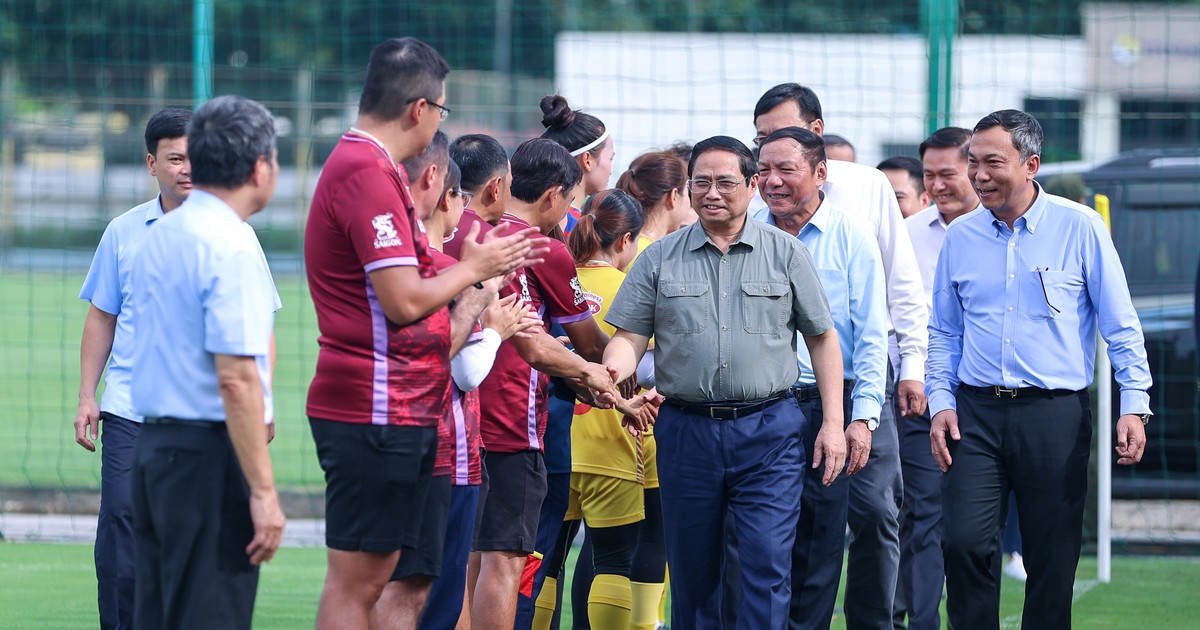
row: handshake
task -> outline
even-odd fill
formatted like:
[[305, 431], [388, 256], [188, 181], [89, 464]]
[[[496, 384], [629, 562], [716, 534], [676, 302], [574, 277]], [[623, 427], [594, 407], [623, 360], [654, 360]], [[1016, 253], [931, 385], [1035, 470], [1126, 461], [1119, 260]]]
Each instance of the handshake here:
[[653, 389], [638, 394], [636, 375], [631, 376], [623, 381], [617, 382], [618, 374], [616, 368], [593, 363], [588, 363], [583, 376], [567, 380], [581, 402], [597, 408], [608, 409], [616, 409], [624, 415], [622, 423], [632, 435], [637, 435], [651, 427], [655, 421], [664, 398]]

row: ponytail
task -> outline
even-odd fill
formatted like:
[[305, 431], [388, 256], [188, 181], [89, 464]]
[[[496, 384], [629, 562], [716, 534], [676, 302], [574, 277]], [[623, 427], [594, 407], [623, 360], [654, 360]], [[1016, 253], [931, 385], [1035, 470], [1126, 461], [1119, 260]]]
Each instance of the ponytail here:
[[582, 264], [597, 257], [599, 253], [611, 254], [613, 245], [627, 233], [631, 234], [635, 240], [644, 225], [645, 214], [640, 204], [628, 194], [620, 190], [610, 189], [593, 194], [584, 205], [582, 216], [572, 231], [568, 242], [568, 246], [577, 265]]

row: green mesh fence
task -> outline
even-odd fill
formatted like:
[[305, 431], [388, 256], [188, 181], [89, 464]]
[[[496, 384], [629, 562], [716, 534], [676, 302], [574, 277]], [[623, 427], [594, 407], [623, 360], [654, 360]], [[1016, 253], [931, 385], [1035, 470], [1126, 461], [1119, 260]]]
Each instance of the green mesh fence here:
[[[281, 178], [273, 204], [253, 220], [269, 256], [285, 306], [278, 316], [277, 439], [271, 449], [278, 478], [300, 512], [320, 507], [322, 479], [302, 410], [316, 355], [315, 321], [300, 267], [301, 231], [320, 165], [353, 116], [369, 50], [386, 37], [414, 35], [437, 47], [450, 63], [447, 134], [490, 133], [510, 148], [541, 131], [538, 99], [557, 90], [607, 123], [617, 142], [617, 174], [642, 150], [723, 133], [749, 140], [753, 135], [751, 112], [759, 94], [778, 82], [798, 81], [816, 89], [825, 107], [826, 131], [850, 138], [862, 163], [915, 152], [917, 144], [939, 123], [969, 127], [990, 110], [1011, 107], [1035, 112], [1047, 130], [1046, 172], [1074, 176], [1112, 201], [1114, 235], [1145, 321], [1154, 379], [1151, 447], [1142, 466], [1116, 471], [1117, 529], [1158, 541], [1193, 542], [1200, 454], [1192, 301], [1200, 230], [1200, 3], [1104, 4], [1034, 0], [1022, 3], [857, 0], [820, 4], [765, 0], [402, 2], [374, 0], [296, 3], [261, 0], [220, 0], [213, 8], [211, 33], [195, 31], [194, 2], [0, 0], [0, 428], [0, 496], [4, 511], [94, 511], [100, 458], [75, 446], [71, 427], [78, 385], [78, 347], [86, 305], [75, 297], [106, 221], [155, 194], [154, 181], [146, 173], [141, 135], [147, 117], [164, 106], [193, 106], [197, 72], [211, 72], [212, 94], [236, 93], [262, 101], [279, 118]], [[1144, 152], [1142, 161], [1099, 171], [1094, 168], [1132, 149]], [[212, 67], [198, 69], [194, 61], [197, 36], [212, 47]]]

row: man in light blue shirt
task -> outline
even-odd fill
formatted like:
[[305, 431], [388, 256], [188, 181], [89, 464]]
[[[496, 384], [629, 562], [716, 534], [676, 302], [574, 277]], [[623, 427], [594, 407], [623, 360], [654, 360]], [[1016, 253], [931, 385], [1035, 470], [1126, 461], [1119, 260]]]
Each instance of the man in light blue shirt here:
[[[801, 127], [785, 127], [770, 134], [760, 143], [759, 168], [761, 195], [768, 206], [754, 217], [797, 237], [809, 250], [826, 295], [842, 349], [847, 415], [846, 433], [850, 476], [866, 465], [884, 400], [889, 326], [887, 316], [884, 272], [877, 244], [854, 220], [829, 204], [820, 188], [826, 177], [825, 151], [821, 136]], [[827, 487], [814, 475], [806, 475], [801, 501], [800, 521], [793, 552], [792, 619], [804, 618], [827, 624], [832, 616], [841, 569], [848, 511], [854, 503], [849, 495], [867, 489], [844, 476]], [[812, 361], [801, 343], [797, 353], [800, 375], [796, 391], [808, 424], [804, 437], [808, 455], [823, 418], [822, 403], [813, 378]], [[821, 610], [799, 610], [806, 590], [814, 587], [833, 592], [819, 598]], [[891, 492], [890, 484], [872, 491]]]
[[[98, 589], [100, 628], [131, 628], [133, 620], [134, 576], [134, 548], [129, 487], [129, 475], [133, 446], [143, 418], [134, 412], [130, 394], [131, 357], [134, 347], [132, 313], [128, 306], [133, 261], [146, 233], [158, 218], [180, 206], [192, 189], [185, 130], [192, 113], [184, 109], [164, 109], [150, 117], [145, 130], [146, 162], [149, 173], [158, 180], [159, 195], [112, 220], [104, 232], [80, 292], [80, 299], [90, 302], [81, 341], [81, 372], [78, 409], [74, 421], [76, 442], [92, 453], [103, 420], [103, 445], [101, 467], [101, 499], [94, 554]], [[105, 390], [99, 405], [96, 399], [96, 391], [102, 372], [105, 376]]]
[[968, 174], [983, 207], [954, 221], [947, 230], [935, 274], [927, 388], [932, 419], [931, 448], [943, 475], [944, 550], [950, 624], [961, 629], [999, 626], [999, 550], [996, 542], [1010, 487], [1015, 494], [1028, 574], [1022, 628], [1070, 628], [1073, 580], [1079, 559], [1092, 425], [1087, 388], [1092, 381], [1097, 328], [1106, 341], [1121, 393], [1121, 414], [1116, 428], [1118, 464], [1131, 465], [1142, 459], [1151, 382], [1140, 323], [1131, 301], [1124, 272], [1101, 216], [1084, 206], [1046, 193], [1035, 182], [1044, 132], [1035, 118], [1018, 110], [1001, 110], [984, 117], [974, 128], [968, 151]]
[[195, 190], [180, 208], [159, 220], [146, 236], [133, 267], [130, 302], [139, 336], [132, 358], [131, 389], [135, 412], [145, 417], [134, 451], [131, 486], [136, 547], [135, 626], [250, 628], [260, 563], [270, 560], [278, 546], [285, 521], [276, 492], [264, 425], [272, 422], [270, 351], [277, 294], [256, 236], [245, 221], [269, 203], [278, 177], [273, 118], [262, 105], [239, 97], [223, 95], [200, 106], [187, 129]]

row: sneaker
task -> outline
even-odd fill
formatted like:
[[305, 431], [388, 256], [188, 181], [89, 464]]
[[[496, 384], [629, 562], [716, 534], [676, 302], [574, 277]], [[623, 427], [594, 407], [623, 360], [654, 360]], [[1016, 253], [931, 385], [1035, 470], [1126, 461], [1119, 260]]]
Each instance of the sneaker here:
[[1021, 582], [1025, 582], [1028, 576], [1024, 566], [1021, 554], [1017, 553], [1013, 553], [1010, 560], [1004, 569], [1004, 575]]

